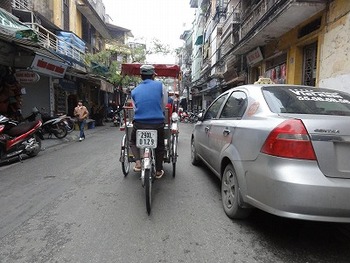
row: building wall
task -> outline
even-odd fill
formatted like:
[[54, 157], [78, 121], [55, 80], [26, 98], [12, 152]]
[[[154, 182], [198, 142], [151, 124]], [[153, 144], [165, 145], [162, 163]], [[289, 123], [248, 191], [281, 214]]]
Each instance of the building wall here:
[[62, 0], [54, 0], [53, 3], [53, 18], [54, 18], [52, 22], [57, 26], [61, 28], [63, 28], [63, 4]]
[[[303, 48], [306, 46], [316, 42], [318, 43], [318, 52], [317, 67], [318, 69], [316, 73], [317, 77], [319, 74], [319, 68], [321, 63], [320, 58], [320, 54], [319, 50], [322, 45], [324, 22], [325, 12], [316, 15], [308, 19], [298, 26], [292, 30], [288, 32], [279, 39], [276, 48], [278, 50], [287, 52], [287, 84], [302, 84], [303, 72]], [[312, 32], [304, 37], [298, 38], [298, 32], [300, 29], [302, 27], [321, 16], [323, 17], [322, 21], [321, 28]]]
[[70, 1], [70, 31], [74, 32], [75, 34], [81, 38], [82, 38], [82, 14], [77, 10], [75, 1]]
[[332, 87], [350, 92], [350, 33], [350, 1], [346, 0], [337, 0], [330, 3], [326, 24], [324, 29], [323, 44], [321, 48], [320, 57], [321, 63], [319, 73], [319, 85], [323, 87]]

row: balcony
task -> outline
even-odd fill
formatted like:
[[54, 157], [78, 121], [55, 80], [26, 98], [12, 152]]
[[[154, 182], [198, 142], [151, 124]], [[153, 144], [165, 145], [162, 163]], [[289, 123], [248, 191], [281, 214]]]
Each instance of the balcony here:
[[325, 9], [327, 0], [309, 1], [311, 0], [289, 0], [285, 1], [273, 0], [262, 0], [255, 6], [252, 9], [249, 13], [245, 13], [245, 16], [241, 26], [241, 37], [239, 43], [235, 43], [235, 47], [233, 51], [236, 54], [244, 54], [255, 47], [264, 45], [269, 41], [275, 40], [309, 18]]
[[89, 2], [88, 0], [77, 0], [76, 4], [77, 8], [87, 19], [93, 26], [101, 35], [102, 37], [106, 39], [110, 39], [112, 38], [108, 29], [105, 23], [93, 7]]
[[32, 0], [12, 0], [12, 7], [13, 9], [24, 10], [31, 11], [33, 8], [33, 4]]
[[[63, 39], [54, 34], [42, 26], [36, 23], [23, 23], [31, 28], [37, 33], [39, 42], [38, 40], [39, 45], [56, 53], [60, 55], [73, 64], [76, 68], [84, 70], [85, 46], [80, 45], [80, 46]], [[82, 40], [79, 41], [83, 42]]]
[[227, 17], [223, 24], [222, 35], [221, 40], [224, 42], [232, 33], [235, 27], [236, 29], [241, 23], [241, 2], [239, 2], [233, 9], [233, 10], [227, 13]]

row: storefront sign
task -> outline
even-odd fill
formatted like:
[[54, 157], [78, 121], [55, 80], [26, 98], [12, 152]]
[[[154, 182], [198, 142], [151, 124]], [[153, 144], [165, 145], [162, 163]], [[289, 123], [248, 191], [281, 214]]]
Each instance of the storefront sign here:
[[15, 75], [16, 80], [20, 83], [31, 83], [38, 82], [40, 79], [40, 75], [35, 72], [31, 70], [20, 70], [16, 71], [14, 75]]
[[257, 47], [257, 48], [247, 54], [246, 59], [247, 57], [247, 62], [250, 66], [251, 65], [255, 64], [263, 60], [263, 56], [261, 52], [260, 47]]
[[60, 62], [43, 56], [37, 55], [36, 54], [32, 63], [31, 68], [36, 71], [50, 76], [61, 78], [63, 78], [67, 69], [67, 65], [65, 65]]

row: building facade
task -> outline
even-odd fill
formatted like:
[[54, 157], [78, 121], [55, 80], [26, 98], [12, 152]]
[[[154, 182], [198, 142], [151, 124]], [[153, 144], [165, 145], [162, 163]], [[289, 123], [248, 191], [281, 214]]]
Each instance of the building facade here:
[[[22, 88], [22, 112], [24, 116], [28, 115], [34, 107], [43, 108], [52, 114], [57, 113], [65, 113], [71, 115], [78, 99], [82, 99], [89, 109], [93, 107], [101, 109], [117, 99], [114, 83], [110, 83], [106, 77], [111, 61], [112, 55], [104, 62], [91, 60], [87, 60], [88, 54], [96, 54], [105, 50], [107, 42], [116, 42], [125, 41], [131, 34], [130, 30], [118, 27], [109, 23], [102, 0], [54, 0], [50, 1], [32, 0], [8, 0], [2, 2], [0, 7], [2, 11], [10, 13], [12, 20], [17, 22], [35, 35], [35, 41], [22, 37], [18, 37], [16, 33], [5, 31], [6, 25], [0, 25], [0, 47], [12, 48], [10, 43], [15, 43], [12, 51], [13, 56], [2, 62], [3, 66], [7, 67], [14, 73], [21, 71], [22, 77], [17, 79]], [[39, 76], [37, 78], [23, 79], [24, 72]], [[0, 48], [0, 56], [6, 57], [5, 53]]]
[[[192, 0], [189, 5], [196, 9], [196, 21], [193, 28], [193, 32], [203, 32], [204, 35], [194, 34], [194, 46], [193, 50], [200, 50], [200, 56], [194, 51], [192, 57], [202, 61], [198, 70], [198, 63], [192, 66], [192, 74], [191, 92], [197, 106], [205, 108], [218, 93], [235, 86], [254, 82], [261, 76], [270, 78], [276, 83], [301, 84], [321, 87], [338, 88], [349, 92], [349, 56], [348, 52], [350, 45], [348, 36], [350, 12], [350, 2], [345, 0], [317, 0], [313, 1], [291, 0], [280, 1], [276, 0]], [[197, 30], [204, 26], [203, 30]]]

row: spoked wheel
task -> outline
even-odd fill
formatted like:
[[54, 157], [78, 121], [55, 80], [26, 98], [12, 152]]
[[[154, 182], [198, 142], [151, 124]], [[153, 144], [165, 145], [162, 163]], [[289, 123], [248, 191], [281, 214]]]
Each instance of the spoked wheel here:
[[121, 157], [122, 171], [125, 177], [126, 176], [127, 176], [130, 170], [130, 165], [128, 157], [129, 157], [128, 148], [126, 144], [126, 135], [124, 135], [122, 141], [121, 154], [120, 159]]
[[68, 133], [64, 123], [62, 122], [58, 122], [60, 123], [57, 123], [53, 129], [53, 132], [56, 138], [61, 139], [67, 136]]
[[150, 168], [145, 170], [144, 183], [145, 194], [146, 202], [146, 207], [148, 215], [150, 214], [151, 210], [151, 204], [152, 200], [151, 196], [152, 188], [152, 177]]
[[177, 147], [178, 139], [177, 135], [172, 135], [172, 160], [173, 172], [172, 174], [174, 178], [176, 174], [176, 170], [177, 154]]

